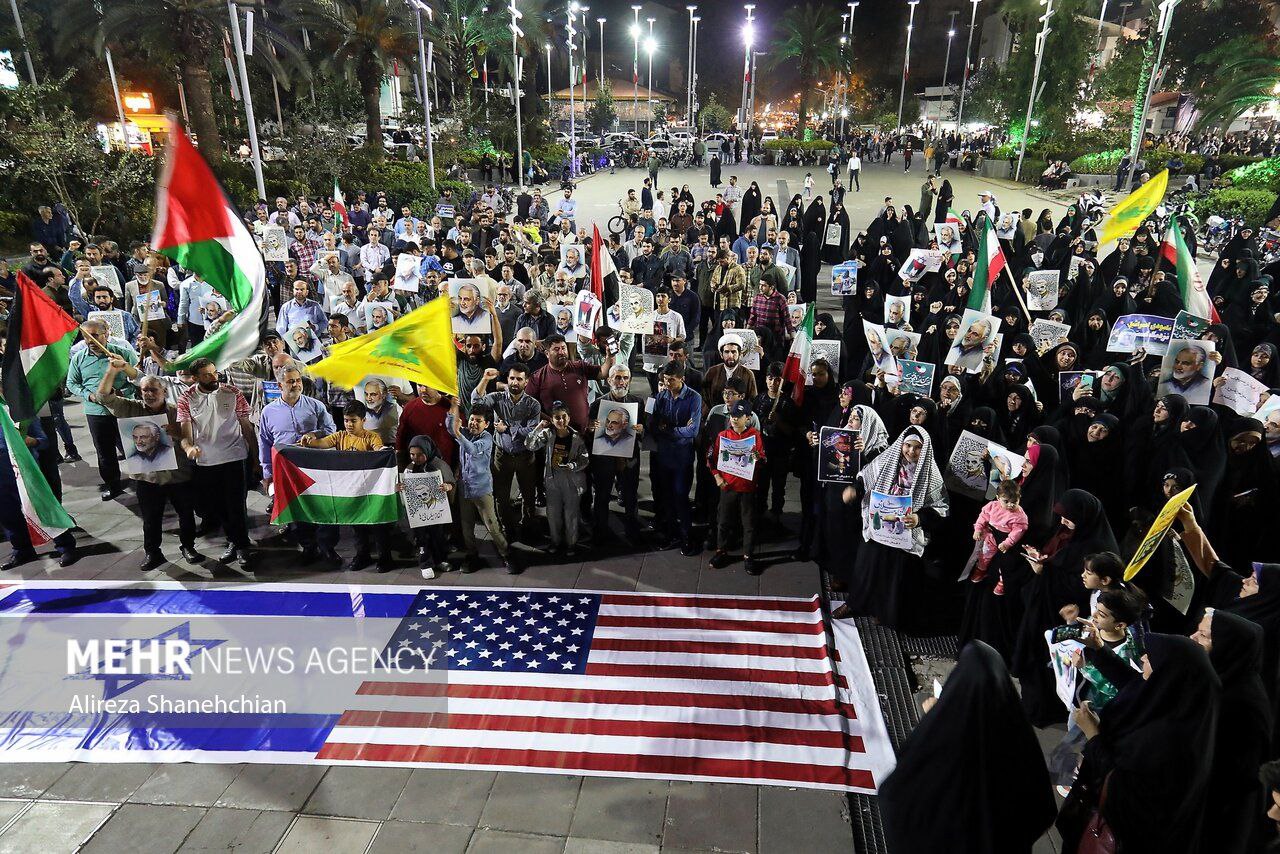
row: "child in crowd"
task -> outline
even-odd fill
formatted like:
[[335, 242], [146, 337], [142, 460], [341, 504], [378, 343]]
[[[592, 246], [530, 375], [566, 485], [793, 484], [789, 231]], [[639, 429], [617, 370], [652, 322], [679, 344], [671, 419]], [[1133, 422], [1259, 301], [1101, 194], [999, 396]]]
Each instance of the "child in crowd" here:
[[514, 560], [495, 513], [491, 467], [494, 441], [488, 429], [492, 419], [489, 407], [482, 404], [473, 405], [464, 428], [457, 398], [453, 398], [447, 425], [458, 441], [460, 450], [460, 487], [458, 497], [459, 518], [466, 557], [462, 573], [473, 573], [479, 568], [480, 562], [474, 529], [478, 517], [488, 531], [498, 553], [503, 559], [507, 574], [519, 574], [520, 570]]
[[[447, 572], [452, 568], [447, 560], [448, 552], [448, 525], [429, 525], [412, 529], [421, 576], [426, 580], [435, 579], [437, 572]], [[453, 492], [455, 480], [452, 468], [440, 456], [434, 441], [427, 435], [418, 435], [409, 441], [407, 473], [438, 472], [441, 476], [441, 487], [447, 495]]]
[[550, 554], [564, 553], [572, 557], [577, 551], [581, 499], [586, 487], [586, 470], [589, 462], [587, 445], [580, 433], [571, 429], [569, 412], [566, 406], [557, 400], [552, 407], [550, 423], [544, 421], [529, 434], [526, 445], [531, 451], [545, 447], [545, 487], [547, 515], [551, 541], [546, 551]]
[[[1090, 612], [1094, 610], [1103, 591], [1123, 589], [1124, 562], [1117, 554], [1110, 552], [1102, 552], [1088, 555], [1085, 559], [1081, 576], [1084, 587], [1090, 591]], [[1065, 623], [1074, 625], [1080, 621], [1079, 607], [1074, 603], [1064, 606], [1059, 612]]]
[[805, 177], [803, 186], [804, 192], [804, 201], [806, 205], [812, 200], [814, 187], [815, 183], [811, 172], [807, 172]]
[[[707, 456], [708, 465], [720, 490], [718, 521], [719, 525], [718, 549], [709, 564], [715, 568], [722, 568], [733, 561], [727, 550], [736, 527], [740, 527], [745, 571], [751, 575], [759, 575], [762, 570], [754, 559], [754, 542], [757, 507], [754, 494], [763, 471], [764, 453], [764, 439], [754, 423], [758, 423], [750, 405], [744, 400], [738, 399], [729, 407], [729, 426], [715, 436]], [[747, 439], [753, 442], [749, 457], [756, 462], [751, 479], [723, 470], [731, 458], [724, 446], [727, 442], [740, 442]]]
[[[974, 524], [973, 538], [978, 544], [976, 551], [976, 563], [969, 580], [975, 583], [985, 578], [993, 558], [998, 554], [1006, 553], [1021, 540], [1029, 526], [1028, 517], [1020, 506], [1020, 484], [1014, 480], [1004, 480], [996, 487], [996, 497], [984, 506]], [[1002, 573], [992, 592], [998, 596], [1004, 595], [1004, 581]]]
[[[343, 423], [345, 429], [321, 438], [315, 438], [309, 434], [301, 435], [298, 443], [304, 447], [348, 451], [377, 451], [384, 447], [381, 437], [376, 433], [365, 429], [363, 425], [367, 412], [365, 405], [357, 400], [343, 406]], [[344, 568], [348, 571], [359, 571], [373, 562], [372, 551], [377, 547], [377, 568], [379, 572], [390, 572], [393, 568], [390, 544], [390, 533], [393, 523], [352, 525], [357, 545], [356, 554]]]

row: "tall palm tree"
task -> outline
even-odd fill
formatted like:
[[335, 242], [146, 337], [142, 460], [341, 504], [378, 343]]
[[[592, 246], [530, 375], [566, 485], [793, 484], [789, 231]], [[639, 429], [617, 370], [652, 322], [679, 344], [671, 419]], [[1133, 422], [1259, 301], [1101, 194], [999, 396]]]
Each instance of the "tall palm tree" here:
[[794, 6], [787, 10], [779, 24], [779, 30], [775, 38], [775, 48], [767, 64], [770, 70], [781, 70], [783, 66], [794, 67], [799, 74], [800, 96], [797, 133], [802, 133], [807, 123], [810, 98], [819, 79], [843, 68], [840, 47], [840, 31], [836, 30], [838, 16], [831, 14], [829, 9], [815, 7], [811, 2], [802, 7]]
[[1228, 125], [1248, 109], [1277, 100], [1276, 92], [1280, 89], [1280, 60], [1274, 56], [1260, 53], [1220, 66], [1220, 83], [1203, 103], [1199, 104], [1202, 113], [1197, 120], [1197, 128], [1204, 128], [1220, 123]]
[[407, 6], [397, 0], [296, 0], [292, 5], [293, 18], [310, 32], [314, 50], [323, 56], [319, 66], [337, 76], [355, 78], [365, 105], [366, 121], [366, 147], [378, 153], [382, 151], [380, 96], [382, 82], [392, 61], [416, 61], [418, 46], [414, 22]]
[[436, 57], [443, 65], [451, 81], [461, 85], [464, 102], [469, 107], [471, 99], [471, 81], [480, 77], [480, 67], [486, 55], [493, 54], [497, 63], [510, 65], [509, 50], [502, 49], [510, 43], [509, 16], [499, 11], [489, 10], [487, 0], [444, 0], [438, 4], [429, 27]]

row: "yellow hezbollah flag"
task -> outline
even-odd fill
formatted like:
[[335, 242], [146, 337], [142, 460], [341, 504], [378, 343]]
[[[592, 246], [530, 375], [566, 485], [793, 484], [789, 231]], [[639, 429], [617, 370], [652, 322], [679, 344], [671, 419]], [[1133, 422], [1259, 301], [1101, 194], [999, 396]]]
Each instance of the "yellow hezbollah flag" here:
[[457, 395], [457, 374], [456, 349], [451, 329], [451, 307], [447, 294], [438, 298], [378, 330], [334, 345], [329, 356], [308, 368], [310, 373], [347, 388], [354, 388], [366, 375], [377, 374], [403, 377], [451, 395]]
[[1130, 581], [1145, 564], [1160, 544], [1181, 508], [1185, 505], [1196, 488], [1195, 484], [1170, 498], [1162, 509], [1126, 568], [1124, 575], [1124, 581]]
[[1099, 245], [1103, 245], [1135, 231], [1146, 217], [1150, 215], [1163, 198], [1166, 191], [1168, 180], [1167, 168], [1150, 179], [1113, 208], [1099, 236]]

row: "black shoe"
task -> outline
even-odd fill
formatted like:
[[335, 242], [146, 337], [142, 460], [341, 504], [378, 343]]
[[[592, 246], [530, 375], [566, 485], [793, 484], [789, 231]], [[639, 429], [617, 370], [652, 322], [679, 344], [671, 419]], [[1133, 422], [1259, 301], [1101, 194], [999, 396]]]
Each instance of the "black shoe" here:
[[220, 563], [228, 564], [237, 560], [238, 552], [237, 546], [229, 545], [218, 559]]
[[464, 559], [460, 571], [464, 574], [471, 574], [476, 572], [480, 567], [480, 559], [477, 557], [469, 557]]
[[345, 563], [343, 567], [344, 571], [357, 572], [362, 570], [373, 562], [372, 556], [368, 553], [364, 552], [358, 552], [349, 562]]
[[299, 560], [303, 565], [315, 562], [318, 558], [318, 551], [313, 547], [301, 547], [299, 555]]
[[63, 462], [70, 463], [74, 463], [82, 461], [82, 457], [77, 453], [73, 451], [73, 452], [63, 457]]
[[37, 559], [37, 554], [33, 551], [14, 551], [3, 564], [0, 564], [0, 570], [10, 570], [33, 561]]
[[193, 564], [201, 564], [205, 559], [204, 555], [196, 551], [194, 547], [184, 545], [180, 547], [180, 552], [185, 560]]
[[318, 555], [320, 559], [337, 563], [342, 563], [342, 559], [336, 551], [336, 550], [331, 547], [324, 547], [319, 549]]
[[426, 547], [418, 547], [416, 550], [416, 558], [420, 567], [423, 568], [432, 566], [433, 561], [429, 551]]
[[236, 562], [238, 567], [242, 569], [246, 569], [249, 567], [251, 558], [250, 552], [246, 548], [237, 549], [236, 556]]
[[746, 557], [744, 560], [744, 567], [747, 574], [754, 576], [758, 576], [762, 574], [763, 568], [756, 560], [750, 557]]
[[79, 558], [78, 551], [73, 547], [58, 551], [58, 558], [59, 566], [65, 568], [74, 564]]
[[384, 574], [390, 572], [395, 571], [395, 567], [393, 561], [388, 557], [378, 559], [376, 566], [377, 573]]
[[123, 492], [118, 488], [102, 487], [100, 490], [100, 499], [104, 502], [112, 500]]
[[708, 564], [715, 569], [723, 568], [734, 562], [734, 558], [727, 553], [722, 551], [717, 551]]
[[167, 561], [163, 554], [159, 552], [149, 552], [139, 567], [144, 572], [153, 570], [165, 565]]
[[700, 555], [704, 549], [693, 542], [687, 542], [680, 550], [681, 555], [688, 557], [692, 557]]
[[504, 569], [507, 575], [518, 575], [522, 573], [522, 569], [513, 557], [509, 556], [504, 559]]

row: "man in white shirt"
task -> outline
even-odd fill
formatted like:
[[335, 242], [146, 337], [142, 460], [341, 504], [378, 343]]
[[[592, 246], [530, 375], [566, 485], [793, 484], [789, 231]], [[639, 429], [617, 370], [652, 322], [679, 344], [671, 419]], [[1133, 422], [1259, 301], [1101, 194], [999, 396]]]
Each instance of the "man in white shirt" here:
[[671, 341], [686, 339], [686, 332], [683, 316], [670, 308], [670, 293], [664, 286], [655, 294], [654, 335], [644, 336], [642, 364], [649, 377], [652, 394], [657, 394], [658, 373], [668, 360], [667, 351]]
[[323, 309], [327, 314], [332, 312], [334, 304], [339, 300], [345, 283], [351, 283], [354, 289], [354, 279], [349, 273], [342, 269], [338, 255], [330, 255], [321, 260], [317, 260], [310, 270], [311, 275], [315, 278], [320, 289], [321, 303]]
[[352, 328], [361, 326], [358, 313], [361, 307], [358, 297], [358, 291], [354, 281], [349, 279], [338, 286], [338, 294], [328, 311], [329, 316], [346, 316]]
[[855, 191], [860, 193], [860, 181], [859, 179], [861, 167], [861, 160], [857, 152], [853, 150], [848, 161], [849, 184], [855, 186]]
[[284, 227], [287, 234], [292, 234], [293, 227], [302, 223], [300, 217], [288, 208], [288, 200], [283, 197], [278, 197], [275, 201], [276, 210], [268, 217], [270, 224]]
[[201, 342], [205, 336], [205, 318], [203, 310], [206, 301], [217, 293], [210, 284], [202, 280], [199, 275], [194, 273], [179, 284], [179, 300], [178, 321], [185, 333], [189, 347]]
[[562, 224], [566, 222], [571, 232], [576, 226], [576, 208], [577, 202], [572, 198], [573, 192], [571, 188], [565, 188], [562, 199], [557, 200], [554, 213], [558, 216]]
[[369, 242], [360, 248], [360, 265], [366, 285], [372, 282], [374, 277], [390, 259], [390, 248], [380, 242], [381, 232], [378, 227], [372, 227], [368, 230]]

